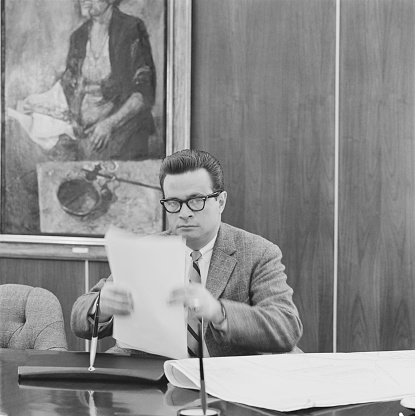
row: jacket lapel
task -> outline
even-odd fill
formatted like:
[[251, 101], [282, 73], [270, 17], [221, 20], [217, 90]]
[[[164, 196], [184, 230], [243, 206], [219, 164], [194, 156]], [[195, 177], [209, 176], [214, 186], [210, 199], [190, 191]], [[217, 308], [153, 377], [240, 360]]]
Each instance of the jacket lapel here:
[[[237, 262], [236, 258], [232, 255], [236, 252], [236, 247], [233, 234], [232, 232], [226, 224], [222, 223], [220, 227], [216, 241], [213, 250], [208, 273], [206, 287], [217, 300], [225, 288]], [[170, 230], [166, 230], [158, 235], [163, 235], [168, 236], [173, 234]]]
[[233, 270], [234, 270], [237, 260], [232, 256], [236, 250], [232, 232], [227, 228], [226, 224], [221, 224], [217, 239], [214, 246], [211, 260], [206, 285], [206, 287], [215, 298], [219, 298], [226, 286]]

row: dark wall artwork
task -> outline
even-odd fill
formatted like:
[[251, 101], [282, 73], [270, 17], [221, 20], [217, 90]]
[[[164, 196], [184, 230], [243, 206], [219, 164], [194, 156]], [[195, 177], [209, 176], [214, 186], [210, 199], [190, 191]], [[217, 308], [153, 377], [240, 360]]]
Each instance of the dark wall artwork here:
[[2, 24], [3, 56], [1, 167], [1, 234], [102, 236], [110, 224], [145, 233], [162, 230], [162, 213], [159, 205], [158, 168], [166, 148], [165, 113], [166, 29], [166, 0], [2, 0], [3, 20]]

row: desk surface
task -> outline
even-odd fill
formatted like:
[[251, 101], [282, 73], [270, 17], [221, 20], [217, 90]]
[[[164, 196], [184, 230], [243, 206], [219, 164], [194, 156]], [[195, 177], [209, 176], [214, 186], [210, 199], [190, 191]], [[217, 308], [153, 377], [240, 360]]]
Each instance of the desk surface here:
[[[141, 384], [75, 382], [44, 381], [34, 382], [18, 385], [17, 367], [26, 362], [29, 356], [39, 352], [0, 349], [0, 415], [17, 416], [74, 415], [78, 416], [107, 415], [175, 416], [179, 409], [192, 405], [200, 405], [199, 395], [197, 391], [181, 389], [167, 385], [152, 386]], [[287, 413], [288, 415], [315, 416], [366, 416], [370, 415], [383, 416], [398, 416], [400, 411], [406, 416], [415, 416], [414, 412], [404, 408], [397, 402], [388, 402], [330, 408], [310, 409]], [[209, 406], [221, 409], [223, 416], [240, 416], [283, 415], [284, 413], [252, 408], [211, 398], [209, 400]]]

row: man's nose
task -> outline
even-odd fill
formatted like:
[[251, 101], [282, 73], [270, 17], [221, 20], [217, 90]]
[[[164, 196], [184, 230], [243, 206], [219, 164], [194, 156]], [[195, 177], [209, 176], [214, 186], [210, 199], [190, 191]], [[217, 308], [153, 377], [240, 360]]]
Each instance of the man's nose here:
[[188, 207], [186, 203], [183, 203], [179, 212], [179, 217], [182, 218], [188, 218], [194, 216], [194, 212]]

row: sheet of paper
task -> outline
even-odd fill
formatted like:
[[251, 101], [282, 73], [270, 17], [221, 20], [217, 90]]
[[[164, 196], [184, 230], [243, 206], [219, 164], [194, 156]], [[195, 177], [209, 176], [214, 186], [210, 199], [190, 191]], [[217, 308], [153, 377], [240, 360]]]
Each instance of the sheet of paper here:
[[115, 284], [123, 286], [131, 290], [134, 303], [134, 310], [132, 314], [127, 316], [114, 316], [114, 324], [113, 337], [122, 343], [127, 344], [133, 348], [151, 353], [173, 358], [187, 358], [187, 332], [184, 307], [180, 304], [174, 305], [168, 304], [169, 295], [172, 290], [185, 284], [185, 240], [179, 236], [152, 236], [140, 237], [134, 234], [113, 227], [106, 233], [105, 240], [107, 253], [111, 270]]
[[[224, 400], [279, 411], [291, 411], [305, 408], [334, 406], [381, 401], [398, 400], [404, 397], [415, 395], [415, 351], [400, 351], [356, 353], [322, 353], [265, 355], [256, 356], [208, 358], [204, 360], [204, 373], [207, 393]], [[173, 385], [184, 388], [200, 388], [198, 360], [185, 359], [176, 361], [167, 361], [164, 366], [166, 376]]]

